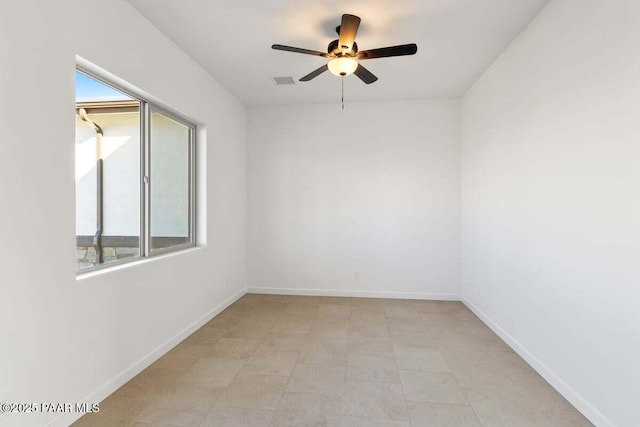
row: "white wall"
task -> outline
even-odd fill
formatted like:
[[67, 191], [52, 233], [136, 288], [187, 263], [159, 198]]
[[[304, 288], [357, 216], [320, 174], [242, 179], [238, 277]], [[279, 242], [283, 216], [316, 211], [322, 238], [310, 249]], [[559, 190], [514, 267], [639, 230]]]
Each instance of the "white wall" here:
[[[240, 103], [124, 1], [64, 0], [55, 2], [26, 0], [17, 2], [3, 2], [0, 7], [0, 203], [0, 324], [3, 328], [0, 349], [0, 400], [19, 402], [59, 402], [98, 401], [149, 362], [172, 338], [231, 298], [243, 292], [246, 285], [246, 110]], [[200, 241], [206, 247], [75, 281], [74, 151], [74, 73], [76, 53], [147, 92], [206, 127], [200, 147]], [[56, 418], [58, 414], [9, 415], [0, 416], [0, 425], [21, 426], [42, 426]], [[58, 420], [58, 425], [66, 425], [73, 417]]]
[[451, 100], [401, 102], [347, 103], [343, 112], [339, 104], [249, 108], [249, 179], [248, 205], [249, 289], [258, 291], [416, 297], [421, 298], [455, 298], [459, 293], [459, 218], [460, 211], [459, 126], [459, 103]]
[[564, 395], [597, 425], [640, 426], [639, 398], [640, 322], [640, 35], [640, 2], [626, 0], [553, 0], [466, 94], [462, 102], [463, 240], [463, 298], [514, 346]]

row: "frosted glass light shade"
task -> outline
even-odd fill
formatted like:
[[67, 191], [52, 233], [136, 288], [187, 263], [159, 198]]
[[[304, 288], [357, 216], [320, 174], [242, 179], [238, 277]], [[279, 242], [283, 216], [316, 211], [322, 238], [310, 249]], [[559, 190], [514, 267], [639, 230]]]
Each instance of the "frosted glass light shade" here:
[[331, 73], [337, 76], [346, 76], [352, 74], [356, 70], [358, 66], [358, 62], [354, 59], [349, 57], [339, 57], [332, 60], [328, 62], [328, 67]]

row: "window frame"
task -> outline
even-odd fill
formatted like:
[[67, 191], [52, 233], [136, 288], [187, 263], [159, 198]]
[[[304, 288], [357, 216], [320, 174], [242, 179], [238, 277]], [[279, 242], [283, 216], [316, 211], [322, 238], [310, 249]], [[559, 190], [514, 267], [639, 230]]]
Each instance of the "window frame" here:
[[[138, 187], [139, 203], [139, 254], [132, 257], [81, 269], [76, 269], [76, 276], [81, 276], [88, 273], [149, 259], [165, 254], [183, 251], [197, 246], [196, 235], [196, 214], [197, 210], [196, 189], [196, 170], [197, 158], [196, 154], [198, 126], [195, 122], [157, 102], [150, 99], [139, 91], [130, 89], [121, 84], [114, 82], [115, 78], [106, 77], [102, 74], [80, 64], [76, 64], [75, 71], [95, 80], [124, 94], [139, 102], [140, 161]], [[188, 158], [188, 205], [189, 209], [188, 222], [188, 242], [173, 246], [156, 249], [151, 249], [151, 187], [153, 179], [151, 168], [151, 111], [164, 115], [189, 129]]]
[[[195, 141], [197, 128], [196, 125], [171, 111], [152, 103], [147, 102], [144, 107], [145, 109], [146, 124], [144, 145], [146, 145], [145, 174], [150, 178], [146, 184], [143, 178], [143, 182], [146, 186], [144, 198], [148, 200], [145, 207], [145, 231], [147, 231], [144, 238], [145, 247], [145, 253], [149, 256], [159, 255], [184, 249], [188, 249], [195, 246], [195, 161]], [[151, 115], [152, 111], [161, 114], [178, 123], [183, 125], [189, 129], [188, 164], [188, 196], [189, 216], [188, 218], [189, 242], [164, 248], [154, 249], [151, 246], [151, 187], [153, 183], [151, 164]]]

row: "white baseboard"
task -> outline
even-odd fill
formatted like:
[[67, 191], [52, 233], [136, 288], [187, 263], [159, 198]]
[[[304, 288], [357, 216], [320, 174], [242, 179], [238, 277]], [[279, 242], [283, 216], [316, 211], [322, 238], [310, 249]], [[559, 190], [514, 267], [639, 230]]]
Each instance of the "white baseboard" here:
[[[86, 403], [90, 404], [100, 402], [126, 383], [178, 344], [183, 340], [244, 295], [247, 291], [244, 289], [238, 292], [181, 331], [144, 357], [129, 367], [95, 391], [77, 403]], [[49, 423], [48, 426], [54, 427], [63, 426], [68, 426], [85, 414], [82, 413], [71, 413], [65, 414]]]
[[556, 373], [551, 370], [527, 349], [511, 336], [495, 322], [476, 306], [463, 296], [460, 300], [496, 334], [504, 341], [537, 372], [557, 391], [565, 398], [579, 411], [596, 426], [609, 427], [614, 427], [614, 424], [592, 405], [588, 402], [578, 393], [563, 381]]
[[249, 287], [246, 293], [259, 294], [289, 295], [304, 296], [325, 296], [348, 297], [377, 298], [402, 299], [435, 300], [459, 301], [461, 297], [457, 294], [439, 293], [394, 292], [378, 291], [346, 290], [327, 289], [273, 288]]

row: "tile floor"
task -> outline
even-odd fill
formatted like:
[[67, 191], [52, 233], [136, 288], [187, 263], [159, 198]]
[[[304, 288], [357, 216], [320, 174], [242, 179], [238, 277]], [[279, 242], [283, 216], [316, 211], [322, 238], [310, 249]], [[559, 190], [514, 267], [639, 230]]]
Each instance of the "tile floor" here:
[[587, 426], [592, 425], [460, 302], [448, 302], [320, 297], [280, 296], [247, 294], [102, 402], [100, 413], [85, 415], [74, 426], [342, 426]]

